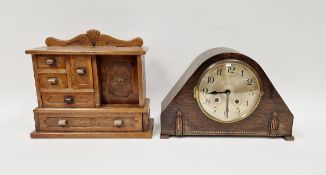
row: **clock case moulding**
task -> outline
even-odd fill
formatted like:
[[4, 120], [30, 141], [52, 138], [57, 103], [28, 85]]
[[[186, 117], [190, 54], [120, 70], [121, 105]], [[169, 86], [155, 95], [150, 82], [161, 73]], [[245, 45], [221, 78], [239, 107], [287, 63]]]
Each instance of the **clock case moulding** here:
[[[161, 107], [161, 138], [168, 138], [171, 136], [251, 136], [274, 137], [282, 137], [286, 140], [295, 140], [292, 135], [293, 115], [273, 85], [261, 67], [252, 59], [232, 49], [226, 48], [215, 48], [204, 52], [196, 58], [177, 82], [162, 102]], [[200, 77], [206, 68], [218, 61], [225, 60], [227, 59], [239, 60], [248, 64], [256, 71], [261, 81], [262, 90], [263, 94], [261, 98], [260, 102], [254, 112], [244, 119], [233, 123], [221, 123], [208, 118], [200, 109], [194, 96], [194, 88], [197, 84]]]

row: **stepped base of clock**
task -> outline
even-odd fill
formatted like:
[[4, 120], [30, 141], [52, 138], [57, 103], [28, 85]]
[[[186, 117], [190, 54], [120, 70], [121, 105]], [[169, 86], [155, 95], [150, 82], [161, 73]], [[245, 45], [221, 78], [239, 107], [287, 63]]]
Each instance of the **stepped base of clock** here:
[[143, 131], [123, 132], [74, 132], [52, 132], [38, 131], [34, 131], [30, 134], [31, 138], [131, 138], [148, 139], [152, 138], [153, 132], [154, 119], [150, 117], [149, 122], [149, 127], [147, 131]]
[[[224, 136], [219, 135], [221, 136], [215, 135], [207, 135], [207, 137], [258, 137], [273, 138], [282, 138], [286, 141], [294, 141], [294, 139], [295, 139], [293, 135], [287, 136], [240, 136], [236, 135], [228, 136], [222, 135]], [[160, 137], [160, 139], [169, 139], [171, 137], [196, 137], [196, 135], [191, 135], [187, 136], [185, 135], [181, 136], [169, 135], [165, 134], [161, 134]], [[202, 135], [201, 136], [202, 138]]]

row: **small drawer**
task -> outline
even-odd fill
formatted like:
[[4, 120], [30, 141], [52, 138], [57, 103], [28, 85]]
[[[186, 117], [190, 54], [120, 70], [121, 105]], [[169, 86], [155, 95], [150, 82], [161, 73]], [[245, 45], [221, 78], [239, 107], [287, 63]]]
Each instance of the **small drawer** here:
[[66, 67], [66, 63], [65, 56], [52, 56], [48, 55], [44, 56], [45, 55], [39, 55], [41, 56], [37, 56], [37, 68], [44, 69], [65, 69]]
[[54, 88], [66, 88], [68, 87], [67, 82], [67, 76], [66, 74], [48, 73], [42, 73], [37, 76], [39, 76], [39, 80], [40, 88], [45, 88], [49, 89]]
[[71, 70], [71, 75], [72, 87], [76, 89], [91, 88], [93, 88], [93, 78], [91, 56], [82, 56], [79, 55], [75, 56], [71, 56], [70, 58]]
[[45, 113], [47, 114], [41, 113], [43, 114], [39, 114], [39, 130], [44, 131], [68, 131], [72, 132], [93, 131], [142, 131], [142, 118], [140, 113], [126, 113], [122, 114], [114, 113], [58, 113]]
[[49, 92], [43, 92], [41, 95], [42, 99], [43, 107], [55, 107], [53, 108], [59, 107], [57, 108], [64, 107], [68, 107], [74, 108], [79, 107], [83, 108], [90, 107], [95, 107], [94, 93], [90, 92], [85, 92], [81, 93], [75, 92]]

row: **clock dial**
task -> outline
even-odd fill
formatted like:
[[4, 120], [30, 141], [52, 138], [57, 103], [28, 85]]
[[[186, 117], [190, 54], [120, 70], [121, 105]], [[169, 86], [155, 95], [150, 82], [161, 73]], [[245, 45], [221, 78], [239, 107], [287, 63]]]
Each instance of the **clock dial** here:
[[243, 119], [249, 116], [254, 111], [258, 104], [262, 95], [261, 90], [261, 85], [260, 80], [257, 74], [250, 66], [243, 62], [236, 60], [222, 60], [224, 61], [219, 61], [207, 68], [201, 76], [197, 85], [195, 88], [195, 94], [199, 107], [206, 116], [217, 121], [227, 123], [235, 122]]

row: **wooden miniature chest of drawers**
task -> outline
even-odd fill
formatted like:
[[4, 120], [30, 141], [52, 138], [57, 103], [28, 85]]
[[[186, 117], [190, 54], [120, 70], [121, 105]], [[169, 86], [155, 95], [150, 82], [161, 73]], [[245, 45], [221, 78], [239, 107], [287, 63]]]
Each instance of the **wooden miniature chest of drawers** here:
[[86, 34], [82, 34], [69, 40], [60, 40], [53, 38], [49, 38], [45, 41], [48, 46], [25, 51], [32, 56], [36, 88], [37, 92], [38, 106], [34, 111], [34, 115], [36, 130], [30, 134], [32, 138], [128, 138], [151, 138], [152, 134], [153, 120], [149, 116], [149, 99], [146, 99], [145, 90], [144, 54], [146, 53], [146, 48], [142, 47], [142, 41], [139, 37], [129, 41], [118, 40], [108, 35], [102, 34], [96, 30], [90, 30]]

